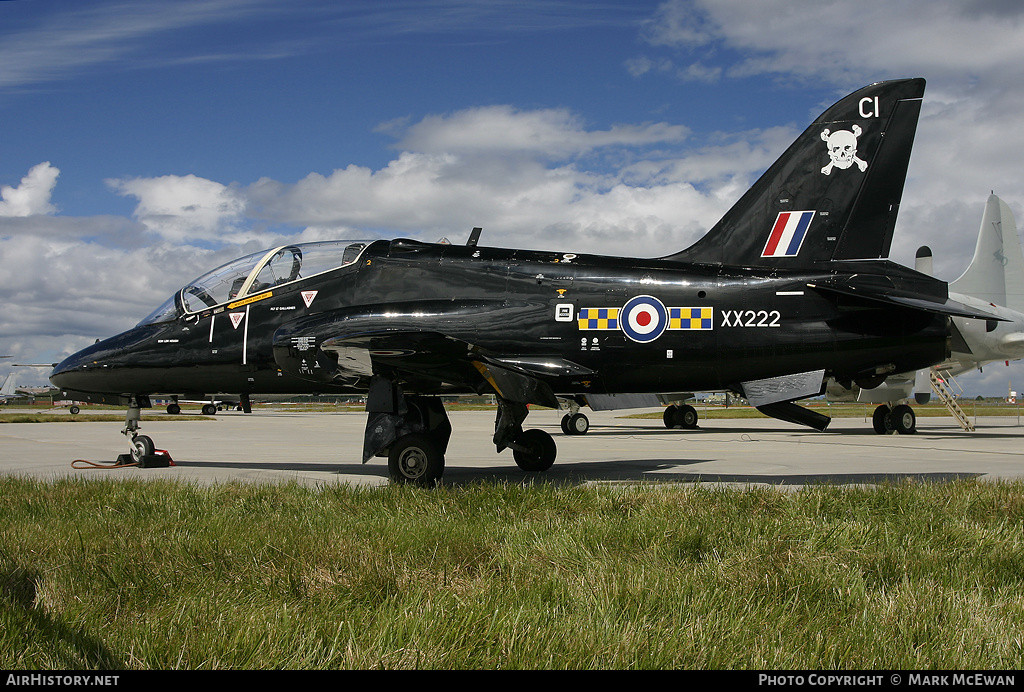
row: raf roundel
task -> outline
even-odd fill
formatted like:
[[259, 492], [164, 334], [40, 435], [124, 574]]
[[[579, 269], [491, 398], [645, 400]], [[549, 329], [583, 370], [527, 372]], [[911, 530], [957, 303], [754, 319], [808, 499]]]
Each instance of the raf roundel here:
[[621, 312], [620, 327], [627, 337], [639, 343], [647, 343], [655, 340], [668, 328], [668, 311], [660, 300], [651, 296], [643, 295], [630, 299], [623, 307]]

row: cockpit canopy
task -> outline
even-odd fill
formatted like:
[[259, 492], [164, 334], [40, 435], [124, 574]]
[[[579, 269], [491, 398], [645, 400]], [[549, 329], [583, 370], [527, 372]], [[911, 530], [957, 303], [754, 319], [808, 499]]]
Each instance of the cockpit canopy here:
[[236, 259], [190, 282], [156, 310], [140, 322], [139, 326], [173, 320], [183, 314], [196, 313], [250, 295], [355, 263], [370, 241], [356, 241], [347, 240], [307, 243], [282, 246]]

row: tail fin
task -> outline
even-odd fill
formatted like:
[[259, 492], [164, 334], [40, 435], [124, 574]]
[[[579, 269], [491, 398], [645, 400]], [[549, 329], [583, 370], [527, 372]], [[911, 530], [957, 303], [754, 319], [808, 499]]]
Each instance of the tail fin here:
[[0, 389], [0, 397], [12, 397], [16, 395], [16, 387], [14, 374], [12, 373], [8, 375]]
[[844, 98], [823, 113], [760, 178], [703, 238], [689, 248], [664, 259], [677, 261], [769, 267], [806, 267], [821, 261], [888, 257], [926, 83], [922, 78], [875, 83]]
[[950, 291], [974, 297], [991, 303], [1018, 311], [1024, 311], [1024, 260], [1013, 214], [1007, 205], [993, 193], [987, 201], [978, 236], [975, 252], [970, 265], [963, 275], [950, 284]]

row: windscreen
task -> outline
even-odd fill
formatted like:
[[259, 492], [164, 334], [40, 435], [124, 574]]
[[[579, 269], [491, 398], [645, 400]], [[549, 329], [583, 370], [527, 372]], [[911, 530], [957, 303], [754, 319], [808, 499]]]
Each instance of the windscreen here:
[[223, 304], [242, 296], [257, 293], [278, 286], [294, 282], [355, 263], [369, 242], [345, 240], [289, 245], [245, 256], [221, 266], [189, 283], [156, 310], [138, 324], [142, 325], [172, 320], [181, 314], [197, 312]]

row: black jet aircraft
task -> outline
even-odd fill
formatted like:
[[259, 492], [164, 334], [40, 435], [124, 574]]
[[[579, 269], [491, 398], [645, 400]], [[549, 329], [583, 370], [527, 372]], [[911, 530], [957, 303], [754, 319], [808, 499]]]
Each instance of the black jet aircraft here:
[[891, 373], [911, 372], [943, 361], [950, 354], [950, 317], [993, 317], [949, 300], [946, 283], [887, 260], [926, 84], [921, 78], [872, 84], [846, 97], [824, 112], [702, 239], [687, 249], [653, 260], [478, 246], [479, 228], [465, 245], [433, 244], [407, 239], [289, 245], [239, 259], [189, 283], [135, 328], [85, 348], [57, 365], [49, 379], [72, 399], [127, 403], [125, 433], [137, 458], [153, 453], [153, 441], [137, 432], [140, 411], [154, 394], [182, 394], [196, 399], [218, 394], [365, 393], [367, 415], [361, 460], [386, 455], [393, 480], [430, 485], [441, 477], [452, 428], [440, 396], [491, 393], [498, 403], [493, 442], [499, 452], [509, 447], [523, 471], [542, 472], [553, 464], [557, 447], [547, 431], [522, 428], [531, 404], [556, 408], [559, 400], [611, 394], [732, 390], [770, 416], [824, 430], [829, 419], [792, 402], [821, 393], [828, 377], [870, 388]]

